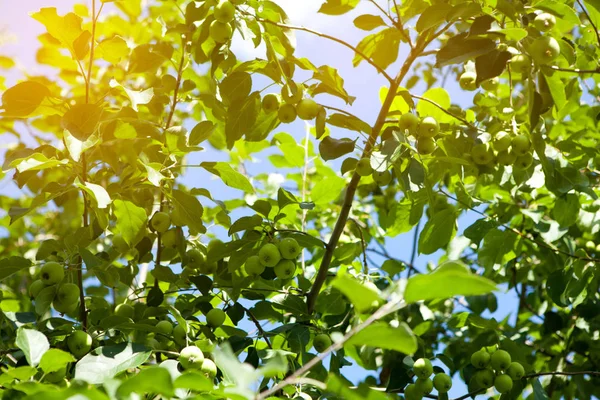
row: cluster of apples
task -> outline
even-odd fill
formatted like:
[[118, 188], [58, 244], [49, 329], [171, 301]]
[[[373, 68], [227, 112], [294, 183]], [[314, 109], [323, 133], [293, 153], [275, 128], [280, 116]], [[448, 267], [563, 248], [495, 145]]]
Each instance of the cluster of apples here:
[[39, 295], [41, 291], [48, 287], [55, 287], [55, 293], [52, 305], [55, 310], [62, 314], [66, 314], [75, 311], [79, 304], [79, 286], [73, 283], [63, 283], [65, 276], [65, 270], [63, 265], [57, 262], [51, 261], [44, 264], [40, 270], [39, 279], [33, 281], [29, 287], [29, 295], [33, 300]]
[[231, 24], [235, 16], [235, 5], [241, 3], [241, 0], [221, 0], [214, 7], [213, 12], [214, 20], [209, 27], [209, 35], [215, 42], [220, 44], [228, 42], [231, 38], [233, 34], [233, 29]]
[[512, 362], [510, 354], [507, 351], [499, 349], [490, 354], [487, 349], [481, 349], [471, 355], [471, 362], [478, 370], [474, 376], [476, 383], [482, 388], [488, 389], [493, 386], [501, 394], [509, 392], [513, 386], [513, 381], [519, 380], [524, 377], [525, 373], [524, 367], [519, 362]]
[[417, 138], [417, 151], [421, 154], [432, 154], [436, 147], [435, 137], [439, 134], [440, 128], [438, 121], [433, 117], [427, 116], [421, 119], [417, 116], [411, 113], [406, 113], [401, 115], [397, 125], [402, 133], [407, 132]]
[[355, 168], [356, 173], [360, 176], [363, 177], [371, 175], [375, 183], [380, 186], [385, 186], [392, 182], [393, 177], [390, 170], [377, 171], [372, 168], [370, 158], [364, 157], [357, 161]]
[[479, 165], [487, 165], [493, 162], [506, 166], [511, 165], [518, 169], [526, 169], [533, 163], [532, 144], [528, 135], [524, 134], [512, 135], [505, 131], [500, 131], [495, 133], [492, 142], [478, 143], [473, 146], [471, 153], [472, 160]]
[[185, 370], [198, 370], [208, 377], [210, 379], [214, 379], [217, 374], [217, 366], [211, 359], [205, 356], [201, 349], [194, 345], [190, 345], [182, 349], [179, 355], [178, 360], [181, 366]]
[[267, 267], [274, 268], [274, 272], [277, 277], [282, 280], [287, 280], [293, 278], [296, 272], [296, 260], [302, 251], [301, 247], [295, 239], [291, 238], [285, 238], [264, 244], [259, 250], [257, 255], [250, 256], [246, 261], [244, 267], [245, 273], [251, 276], [258, 276], [262, 274]]
[[290, 123], [296, 120], [297, 117], [304, 120], [311, 120], [315, 119], [323, 107], [310, 98], [304, 98], [304, 86], [293, 81], [282, 87], [280, 94], [270, 93], [264, 96], [262, 100], [262, 108], [267, 113], [272, 113], [277, 112], [279, 120], [283, 123]]
[[448, 392], [452, 386], [452, 380], [450, 376], [444, 373], [437, 373], [431, 380], [431, 376], [434, 372], [432, 364], [430, 360], [425, 358], [420, 358], [413, 363], [413, 373], [417, 378], [415, 382], [408, 385], [404, 390], [404, 395], [406, 400], [421, 400], [426, 395], [432, 392], [434, 387], [440, 395]]

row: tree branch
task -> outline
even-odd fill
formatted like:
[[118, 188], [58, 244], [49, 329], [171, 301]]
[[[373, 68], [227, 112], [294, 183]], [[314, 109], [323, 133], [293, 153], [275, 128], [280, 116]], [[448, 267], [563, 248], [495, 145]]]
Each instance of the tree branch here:
[[260, 335], [262, 336], [266, 343], [269, 348], [272, 349], [272, 345], [266, 333], [260, 324], [260, 323], [249, 309], [243, 306], [242, 307], [246, 313], [250, 318], [256, 327]]
[[410, 94], [411, 97], [420, 100], [427, 102], [433, 105], [442, 111], [446, 114], [460, 121], [472, 129], [477, 131], [481, 131], [481, 130], [463, 118], [454, 114], [435, 102], [427, 98], [425, 98], [421, 96]]
[[577, 371], [571, 372], [555, 371], [551, 371], [549, 372], [541, 372], [529, 374], [524, 376], [524, 378], [532, 378], [542, 376], [554, 376], [558, 375], [563, 376], [590, 375], [591, 376], [600, 376], [600, 371]]

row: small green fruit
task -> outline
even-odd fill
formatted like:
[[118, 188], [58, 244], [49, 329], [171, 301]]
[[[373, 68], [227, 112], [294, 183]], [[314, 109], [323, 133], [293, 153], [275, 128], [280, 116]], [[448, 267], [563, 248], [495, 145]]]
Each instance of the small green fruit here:
[[60, 300], [60, 298], [56, 297], [52, 303], [52, 307], [58, 312], [62, 314], [67, 314], [72, 313], [76, 309], [79, 304], [79, 302], [78, 301], [74, 302], [65, 302]]
[[370, 175], [373, 171], [372, 166], [371, 168], [370, 158], [364, 157], [359, 160], [357, 164], [355, 169], [357, 174], [362, 177]]
[[548, 64], [555, 60], [560, 54], [560, 46], [557, 40], [550, 36], [543, 36], [538, 38], [537, 38], [532, 42], [530, 46], [529, 51], [533, 59], [540, 64]]
[[438, 393], [443, 394], [441, 393], [446, 393], [451, 389], [452, 385], [452, 380], [450, 376], [444, 373], [439, 373], [435, 375], [433, 380], [433, 384]]
[[415, 384], [408, 384], [404, 390], [404, 394], [405, 400], [422, 400], [423, 398], [423, 393], [419, 390]]
[[381, 186], [385, 186], [389, 184], [392, 180], [392, 173], [388, 170], [387, 170], [379, 172], [380, 171], [373, 171], [372, 175], [373, 179], [377, 185]]
[[296, 268], [295, 261], [283, 259], [274, 268], [275, 275], [282, 280], [286, 280], [292, 278], [295, 274]]
[[278, 95], [273, 93], [272, 93], [265, 95], [262, 100], [262, 106], [263, 110], [267, 113], [272, 113], [278, 110], [280, 106], [280, 100]]
[[436, 147], [436, 143], [434, 139], [432, 138], [426, 137], [422, 137], [418, 139], [417, 144], [417, 150], [419, 154], [427, 155], [432, 153], [435, 151]]
[[498, 77], [494, 77], [481, 82], [481, 86], [484, 90], [489, 91], [496, 91], [499, 85], [499, 79]]
[[92, 340], [91, 336], [87, 333], [83, 331], [76, 331], [68, 336], [67, 341], [67, 345], [70, 352], [78, 359], [82, 357], [90, 351], [92, 347]]
[[304, 120], [311, 120], [316, 118], [320, 108], [319, 104], [312, 99], [303, 99], [296, 105], [296, 109], [298, 117]]
[[123, 304], [118, 304], [115, 308], [115, 315], [116, 315], [127, 318], [133, 318], [135, 312], [134, 307], [128, 304], [122, 303]]
[[296, 84], [295, 82], [291, 82], [291, 83], [283, 87], [281, 91], [281, 96], [285, 103], [296, 104], [302, 100], [304, 92], [304, 86], [301, 84]]
[[235, 12], [235, 7], [230, 1], [226, 0], [221, 0], [214, 10], [214, 16], [216, 20], [222, 23], [227, 23], [231, 22], [234, 18]]
[[519, 156], [529, 153], [531, 146], [531, 142], [528, 136], [524, 134], [520, 134], [512, 138], [511, 146], [516, 155]]
[[471, 364], [477, 368], [479, 369], [483, 369], [487, 367], [489, 365], [491, 357], [489, 353], [486, 350], [482, 349], [471, 355]]
[[278, 116], [281, 122], [284, 123], [290, 123], [296, 120], [297, 114], [297, 113], [296, 109], [294, 105], [290, 103], [286, 103], [288, 104], [284, 104], [279, 108], [278, 112]]
[[541, 13], [535, 17], [533, 23], [536, 29], [542, 32], [550, 31], [556, 24], [556, 19], [554, 15], [547, 13]]
[[322, 333], [316, 335], [313, 341], [313, 345], [315, 349], [318, 353], [322, 353], [323, 352], [332, 345], [332, 341], [329, 335]]
[[171, 229], [164, 232], [161, 236], [161, 244], [166, 248], [174, 248], [178, 247], [179, 243], [181, 243], [182, 238], [181, 238], [178, 230], [176, 229]]
[[183, 346], [186, 344], [187, 335], [185, 329], [180, 325], [176, 325], [173, 329], [172, 336], [173, 334], [173, 339], [178, 345]]
[[506, 351], [502, 350], [496, 350], [491, 356], [491, 364], [492, 368], [496, 371], [504, 371], [511, 363], [511, 358], [510, 354]]
[[439, 125], [436, 119], [428, 116], [423, 119], [420, 124], [419, 130], [419, 134], [421, 138], [432, 138], [436, 136], [439, 132]]
[[199, 348], [195, 346], [188, 346], [181, 350], [178, 360], [181, 365], [184, 369], [201, 369], [203, 363], [205, 359], [203, 352]]
[[167, 231], [171, 224], [170, 215], [165, 212], [157, 212], [151, 217], [150, 224], [153, 230], [159, 233], [163, 233]]
[[200, 369], [201, 372], [210, 379], [214, 379], [216, 377], [217, 373], [217, 367], [215, 363], [211, 360], [207, 358], [205, 358]]
[[471, 155], [474, 162], [479, 165], [486, 165], [493, 161], [494, 155], [489, 143], [479, 143], [472, 147]]
[[498, 152], [506, 151], [510, 148], [512, 141], [512, 139], [509, 133], [505, 131], [500, 131], [495, 134], [493, 142], [493, 148]]
[[217, 308], [212, 308], [206, 315], [207, 324], [214, 328], [220, 327], [225, 321], [226, 317], [226, 313], [222, 310]]
[[209, 32], [210, 36], [215, 42], [220, 43], [224, 43], [230, 40], [232, 36], [233, 32], [231, 25], [229, 23], [225, 23], [215, 20], [210, 24], [209, 28]]
[[496, 377], [494, 382], [494, 386], [497, 391], [502, 394], [509, 392], [512, 389], [513, 385], [513, 381], [510, 376], [509, 376], [505, 374], [501, 374]]
[[39, 279], [32, 282], [29, 287], [29, 293], [30, 297], [34, 299], [46, 286], [42, 280]]
[[531, 67], [531, 60], [528, 56], [521, 54], [517, 54], [512, 57], [510, 61], [511, 72], [512, 71], [519, 74], [525, 75], [529, 74]]
[[476, 73], [470, 71], [466, 71], [460, 76], [459, 80], [459, 84], [462, 89], [468, 91], [473, 91], [477, 89], [477, 87], [476, 83], [477, 77]]
[[173, 330], [173, 325], [170, 321], [164, 320], [162, 320], [157, 323], [155, 327], [159, 330], [160, 333], [164, 335], [168, 335], [172, 334]]
[[56, 296], [55, 300], [58, 299], [62, 303], [67, 304], [72, 303], [76, 303], [79, 299], [79, 289], [78, 285], [71, 283], [66, 283], [59, 286]]
[[425, 358], [421, 358], [416, 360], [413, 366], [413, 371], [418, 378], [426, 379], [430, 377], [433, 372], [433, 367], [430, 360]]
[[248, 274], [251, 275], [257, 276], [263, 273], [266, 267], [261, 262], [259, 257], [255, 255], [251, 256], [246, 260], [245, 265], [245, 269]]
[[407, 130], [411, 132], [415, 131], [419, 123], [419, 119], [416, 115], [409, 113], [401, 114], [398, 124], [399, 129], [403, 131]]
[[271, 243], [266, 243], [268, 244], [263, 245], [259, 251], [258, 256], [262, 264], [267, 267], [274, 267], [278, 264], [281, 259], [281, 255], [277, 246]]
[[283, 238], [278, 244], [278, 248], [282, 257], [282, 258], [290, 260], [296, 259], [300, 254], [302, 250], [300, 246], [296, 240], [292, 238]]
[[195, 270], [199, 269], [206, 260], [204, 255], [200, 250], [196, 249], [191, 249], [186, 252], [186, 254], [188, 261], [187, 266]]
[[516, 162], [517, 158], [517, 156], [514, 152], [513, 150], [506, 150], [508, 151], [503, 151], [498, 153], [497, 158], [497, 160], [499, 164], [509, 166], [507, 165], [512, 165]]
[[423, 378], [418, 378], [415, 383], [415, 385], [420, 392], [424, 394], [430, 394], [433, 389], [433, 382], [432, 380], [428, 378], [422, 379]]
[[524, 170], [528, 168], [532, 165], [533, 161], [533, 157], [531, 153], [527, 153], [525, 154], [517, 157], [517, 158], [514, 165], [516, 169], [519, 169]]
[[41, 268], [40, 277], [43, 283], [47, 286], [56, 284], [60, 282], [64, 279], [64, 266], [56, 262], [48, 262]]
[[513, 380], [519, 380], [524, 376], [525, 372], [524, 368], [520, 363], [516, 362], [511, 362], [511, 363], [507, 369], [506, 372]]
[[478, 385], [481, 387], [486, 389], [492, 387], [494, 383], [495, 377], [494, 372], [490, 369], [484, 369], [477, 371], [475, 374], [475, 379]]

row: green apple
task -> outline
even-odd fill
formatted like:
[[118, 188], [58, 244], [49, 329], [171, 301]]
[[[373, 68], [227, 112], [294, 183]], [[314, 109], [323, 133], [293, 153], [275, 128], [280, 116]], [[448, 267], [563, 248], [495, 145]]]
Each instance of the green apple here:
[[419, 123], [419, 118], [415, 115], [411, 113], [406, 113], [401, 115], [398, 124], [399, 129], [403, 131], [407, 131], [411, 132], [415, 131]]
[[358, 162], [355, 169], [356, 173], [360, 176], [364, 177], [370, 175], [373, 171], [372, 166], [371, 168], [370, 158], [366, 157], [362, 157]]
[[123, 304], [118, 304], [115, 308], [115, 315], [116, 315], [127, 318], [133, 318], [134, 316], [134, 307], [128, 304], [122, 303]]
[[476, 80], [477, 80], [477, 76], [475, 72], [467, 71], [466, 70], [459, 78], [459, 84], [462, 89], [468, 91], [473, 91], [477, 89]]
[[528, 168], [532, 165], [533, 161], [533, 157], [531, 153], [527, 153], [525, 154], [517, 157], [517, 158], [514, 164], [515, 168], [519, 169], [524, 170]]
[[259, 256], [253, 255], [255, 256], [251, 256], [246, 260], [245, 265], [246, 272], [250, 275], [258, 276], [259, 275], [263, 273], [265, 269], [265, 265], [262, 264], [260, 260]]
[[471, 356], [471, 364], [477, 368], [479, 369], [483, 369], [487, 367], [489, 365], [491, 357], [489, 353], [486, 350], [482, 349], [481, 350], [474, 352]]
[[202, 274], [205, 275], [209, 275], [214, 274], [217, 270], [218, 266], [217, 262], [209, 262], [205, 261], [207, 262], [202, 262], [198, 267], [197, 271]]
[[216, 308], [212, 308], [206, 315], [207, 324], [214, 328], [220, 327], [225, 322], [226, 318], [226, 314], [223, 310]]
[[174, 248], [178, 247], [178, 246], [181, 241], [180, 235], [178, 230], [176, 229], [171, 229], [164, 232], [161, 236], [161, 244], [166, 248]]
[[274, 267], [278, 264], [281, 259], [281, 255], [277, 246], [271, 243], [266, 243], [268, 244], [263, 245], [259, 251], [258, 256], [262, 264], [266, 267]]
[[504, 131], [499, 131], [494, 135], [494, 139], [492, 144], [495, 151], [500, 152], [508, 150], [510, 148], [512, 141], [511, 135], [508, 132]]
[[416, 147], [419, 154], [427, 155], [432, 153], [435, 151], [436, 147], [436, 143], [434, 139], [432, 138], [426, 137], [422, 137], [418, 139]]
[[439, 132], [439, 125], [436, 119], [429, 116], [422, 119], [420, 123], [419, 130], [419, 134], [421, 138], [432, 138], [436, 136]]
[[209, 28], [209, 32], [210, 36], [215, 42], [220, 43], [224, 43], [230, 40], [232, 36], [233, 32], [231, 25], [229, 23], [225, 23], [215, 20], [210, 24]]
[[68, 314], [74, 312], [77, 307], [78, 307], [79, 303], [78, 301], [74, 302], [66, 302], [62, 301], [57, 297], [53, 300], [52, 305], [55, 310], [61, 314]]
[[203, 253], [199, 250], [195, 248], [194, 248], [187, 251], [186, 254], [188, 261], [187, 265], [191, 268], [194, 269], [198, 269], [200, 268], [202, 264], [206, 262], [206, 259]]
[[545, 13], [538, 14], [535, 18], [533, 22], [535, 28], [542, 32], [550, 31], [556, 24], [556, 19], [554, 15], [544, 12]]
[[328, 335], [324, 333], [320, 333], [315, 336], [313, 340], [313, 346], [315, 350], [319, 353], [322, 353], [332, 345], [332, 341], [329, 335]]
[[408, 384], [404, 390], [404, 394], [405, 400], [422, 400], [423, 396], [423, 393], [419, 390], [415, 384]]
[[506, 373], [514, 380], [519, 380], [524, 376], [525, 372], [524, 367], [518, 362], [511, 362], [509, 366], [506, 370]]
[[415, 385], [420, 392], [424, 394], [430, 394], [433, 389], [433, 382], [431, 379], [427, 378], [419, 378], [415, 381]]
[[205, 358], [201, 366], [200, 371], [206, 376], [210, 379], [214, 379], [216, 377], [217, 373], [217, 367], [216, 365], [211, 359]]
[[47, 373], [44, 375], [44, 379], [46, 382], [53, 383], [59, 383], [64, 380], [65, 377], [67, 372], [67, 369], [68, 368], [64, 367], [60, 369], [59, 370]]
[[45, 285], [47, 286], [56, 284], [60, 282], [64, 279], [64, 266], [56, 262], [46, 262], [42, 267], [40, 273], [40, 278]]
[[379, 172], [380, 171], [373, 171], [372, 176], [373, 180], [380, 186], [385, 186], [391, 183], [393, 177], [391, 171], [387, 170]]
[[479, 165], [486, 165], [493, 161], [494, 157], [493, 151], [488, 143], [479, 143], [472, 147], [471, 155], [474, 162]]
[[180, 325], [176, 325], [173, 329], [172, 335], [175, 342], [176, 343], [182, 346], [186, 344], [187, 335], [185, 329]]
[[512, 165], [516, 162], [517, 158], [517, 156], [514, 152], [513, 150], [506, 150], [508, 151], [503, 151], [498, 153], [497, 158], [498, 163], [504, 165]]
[[66, 283], [60, 285], [57, 291], [55, 300], [59, 300], [62, 304], [76, 303], [79, 299], [79, 289], [78, 285], [71, 283]]
[[160, 342], [156, 339], [153, 337], [151, 337], [146, 340], [145, 345], [150, 348], [154, 350], [161, 350], [162, 348], [162, 346]]
[[492, 387], [494, 383], [495, 377], [493, 370], [492, 370], [488, 368], [486, 369], [482, 369], [477, 371], [474, 376], [476, 381], [479, 386], [486, 389]]
[[439, 373], [435, 375], [433, 380], [433, 384], [438, 393], [443, 394], [441, 393], [446, 393], [451, 389], [452, 385], [452, 380], [450, 376], [444, 373]]
[[235, 7], [230, 1], [226, 0], [221, 0], [218, 5], [214, 9], [214, 16], [216, 20], [222, 23], [227, 23], [231, 22], [234, 18], [235, 12]]
[[268, 93], [270, 94], [265, 95], [262, 100], [262, 109], [267, 113], [272, 113], [278, 110], [280, 106], [280, 100], [279, 95], [272, 93]]
[[215, 252], [216, 249], [221, 248], [224, 246], [223, 240], [222, 242], [220, 239], [214, 239], [210, 240], [207, 246], [207, 253], [210, 253], [208, 254]]
[[560, 54], [560, 46], [557, 40], [550, 36], [542, 36], [535, 39], [531, 44], [529, 48], [529, 52], [534, 60], [540, 64], [546, 64], [550, 63], [556, 59]]
[[290, 260], [296, 259], [301, 253], [302, 249], [296, 240], [292, 238], [283, 238], [278, 244], [278, 248], [282, 257], [282, 258]]
[[507, 393], [512, 389], [513, 385], [513, 381], [510, 376], [509, 376], [505, 374], [502, 374], [495, 377], [494, 386], [497, 391], [502, 394]]
[[181, 365], [184, 369], [201, 369], [203, 362], [205, 358], [203, 352], [196, 346], [188, 346], [181, 350], [178, 360]]
[[42, 280], [38, 279], [37, 279], [30, 284], [29, 289], [29, 294], [31, 298], [35, 298], [46, 286]]
[[499, 79], [498, 77], [494, 77], [481, 82], [481, 86], [484, 90], [489, 91], [496, 91], [499, 85]]
[[527, 56], [523, 54], [518, 54], [511, 57], [510, 63], [511, 71], [520, 74], [525, 75], [529, 74], [531, 67], [531, 59]]
[[503, 350], [496, 350], [491, 356], [491, 360], [490, 364], [495, 371], [504, 371], [511, 363], [511, 356], [507, 351]]
[[164, 335], [170, 335], [173, 331], [173, 325], [170, 321], [166, 320], [160, 320], [155, 326], [160, 333]]
[[315, 119], [320, 109], [320, 105], [312, 99], [303, 99], [296, 105], [296, 109], [298, 117], [304, 120], [310, 120]]
[[430, 360], [425, 358], [420, 358], [415, 361], [413, 367], [413, 371], [418, 378], [424, 379], [429, 378], [433, 371], [433, 367]]
[[296, 268], [295, 261], [283, 259], [274, 268], [275, 275], [280, 279], [285, 280], [292, 278], [295, 274]]
[[281, 95], [285, 103], [296, 104], [300, 102], [303, 98], [304, 90], [304, 86], [301, 84], [296, 84], [295, 82], [291, 82], [283, 87], [282, 86]]
[[92, 337], [87, 333], [83, 331], [78, 330], [70, 334], [67, 338], [67, 345], [70, 352], [78, 359], [82, 357], [90, 351], [92, 347]]
[[278, 111], [278, 116], [281, 122], [284, 123], [290, 123], [296, 120], [297, 114], [296, 107], [293, 105], [295, 104], [287, 103], [281, 106]]
[[150, 225], [153, 230], [159, 233], [163, 233], [167, 231], [171, 224], [170, 215], [165, 212], [159, 212], [161, 211], [155, 213], [152, 217], [150, 221]]
[[520, 134], [512, 138], [511, 145], [512, 149], [517, 156], [523, 155], [529, 153], [532, 145], [529, 137], [525, 134]]

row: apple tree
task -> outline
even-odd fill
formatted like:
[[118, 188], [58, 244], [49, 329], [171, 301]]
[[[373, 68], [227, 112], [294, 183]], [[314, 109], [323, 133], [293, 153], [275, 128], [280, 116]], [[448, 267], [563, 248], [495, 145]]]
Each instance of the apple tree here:
[[[600, 398], [600, 185], [600, 3], [596, 0], [450, 0], [322, 0], [319, 12], [331, 20], [335, 35], [292, 24], [282, 5], [270, 0], [86, 0], [64, 15], [49, 6], [30, 15], [46, 29], [36, 50], [36, 62], [54, 72], [43, 76], [26, 73], [12, 86], [2, 81], [0, 133], [17, 141], [3, 153], [3, 179], [19, 190], [1, 194], [0, 265], [0, 395], [2, 399], [287, 399], [464, 399], [477, 397], [550, 399]], [[382, 100], [373, 121], [349, 111], [356, 97], [349, 93], [338, 65], [318, 65], [314, 59], [296, 56], [298, 31], [353, 52], [353, 67], [368, 65], [385, 86], [374, 89]], [[360, 41], [349, 41], [340, 23], [347, 18], [363, 33]], [[251, 60], [235, 53], [239, 42], [257, 49], [262, 56]], [[1, 57], [2, 69], [17, 69], [11, 58]], [[303, 120], [306, 128], [285, 132], [295, 120]], [[507, 298], [515, 299], [516, 309], [506, 312]]]

